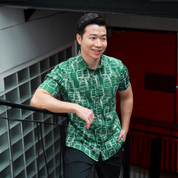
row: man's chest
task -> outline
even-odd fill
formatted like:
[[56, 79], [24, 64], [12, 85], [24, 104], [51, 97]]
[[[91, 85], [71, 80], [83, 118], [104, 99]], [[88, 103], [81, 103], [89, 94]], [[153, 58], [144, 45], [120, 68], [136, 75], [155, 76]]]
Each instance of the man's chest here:
[[69, 72], [67, 74], [63, 84], [65, 89], [65, 93], [69, 95], [69, 99], [76, 100], [81, 100], [85, 98], [87, 98], [87, 100], [92, 100], [104, 98], [111, 98], [116, 95], [117, 90], [119, 85], [119, 75], [115, 71], [108, 67], [97, 70], [87, 69], [83, 71], [77, 70], [79, 71]]

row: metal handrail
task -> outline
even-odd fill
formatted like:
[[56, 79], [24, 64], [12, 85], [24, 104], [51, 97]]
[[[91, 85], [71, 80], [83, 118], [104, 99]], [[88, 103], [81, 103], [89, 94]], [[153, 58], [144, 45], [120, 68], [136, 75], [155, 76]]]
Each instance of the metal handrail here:
[[135, 119], [131, 121], [138, 122], [147, 122], [151, 124], [155, 124], [167, 126], [174, 127], [178, 128], [178, 124], [167, 122], [153, 120], [141, 118], [136, 117], [132, 116], [132, 119]]
[[9, 106], [13, 108], [17, 108], [29, 110], [37, 112], [41, 112], [42, 113], [55, 115], [64, 117], [68, 117], [67, 113], [57, 113], [51, 112], [45, 109], [40, 108], [28, 105], [15, 103], [5, 100], [0, 99], [0, 105], [4, 105]]
[[[65, 117], [68, 117], [68, 114], [66, 113], [57, 113], [51, 112], [45, 109], [40, 108], [28, 105], [23, 104], [19, 104], [15, 103], [5, 100], [0, 99], [0, 105], [4, 105], [9, 106], [15, 108], [17, 108], [29, 110], [33, 111], [38, 112], [49, 114]], [[131, 121], [135, 121], [133, 122], [138, 121], [140, 121], [152, 123], [156, 124], [160, 124], [162, 125], [174, 127], [178, 128], [178, 124], [169, 123], [169, 122], [158, 121], [152, 120], [141, 118], [136, 117], [132, 116], [132, 119], [135, 119]]]

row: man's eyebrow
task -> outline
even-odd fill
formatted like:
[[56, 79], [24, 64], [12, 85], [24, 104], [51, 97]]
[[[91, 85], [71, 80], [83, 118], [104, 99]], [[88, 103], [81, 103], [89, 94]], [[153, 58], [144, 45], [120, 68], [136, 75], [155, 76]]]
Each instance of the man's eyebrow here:
[[[97, 34], [89, 34], [89, 36], [97, 36]], [[108, 36], [105, 34], [101, 35], [104, 36]]]

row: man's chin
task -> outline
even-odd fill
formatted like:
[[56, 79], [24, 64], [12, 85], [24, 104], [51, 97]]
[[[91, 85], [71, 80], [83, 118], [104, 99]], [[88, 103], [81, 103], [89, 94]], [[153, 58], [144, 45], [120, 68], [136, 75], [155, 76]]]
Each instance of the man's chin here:
[[97, 60], [101, 58], [101, 55], [102, 53], [98, 55], [92, 55], [92, 58], [95, 60]]

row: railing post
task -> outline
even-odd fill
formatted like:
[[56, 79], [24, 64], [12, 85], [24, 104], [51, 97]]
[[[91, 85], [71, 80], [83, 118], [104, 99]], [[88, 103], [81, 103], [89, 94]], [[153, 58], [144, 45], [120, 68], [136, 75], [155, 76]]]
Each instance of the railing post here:
[[161, 159], [161, 154], [162, 142], [162, 138], [154, 138], [156, 139], [152, 139], [151, 144], [151, 153], [150, 168], [150, 178], [158, 178], [160, 177], [160, 173]]
[[126, 138], [126, 140], [124, 144], [124, 148], [123, 161], [123, 178], [130, 178], [130, 171], [129, 167], [130, 163], [130, 137], [132, 137], [128, 134]]
[[61, 149], [62, 154], [61, 154], [63, 162], [62, 164], [64, 165], [62, 166], [64, 174], [65, 174], [64, 161], [65, 148], [66, 148], [65, 144], [66, 132], [66, 127], [63, 125], [59, 125], [60, 129], [61, 141], [61, 145], [62, 151]]

